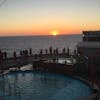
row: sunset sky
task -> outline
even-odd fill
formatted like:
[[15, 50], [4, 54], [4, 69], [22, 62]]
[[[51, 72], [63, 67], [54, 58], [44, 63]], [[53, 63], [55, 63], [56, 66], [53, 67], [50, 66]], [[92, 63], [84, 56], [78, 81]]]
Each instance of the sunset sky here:
[[[52, 32], [56, 31], [60, 34], [74, 34], [81, 33], [82, 30], [100, 30], [100, 0], [0, 0], [0, 36], [23, 35], [48, 35], [52, 34]], [[6, 2], [3, 2], [4, 1]]]

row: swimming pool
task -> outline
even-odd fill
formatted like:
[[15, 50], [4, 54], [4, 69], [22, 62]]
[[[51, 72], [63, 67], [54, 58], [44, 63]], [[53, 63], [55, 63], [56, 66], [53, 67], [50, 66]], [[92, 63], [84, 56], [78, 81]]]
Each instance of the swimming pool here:
[[30, 71], [32, 72], [11, 72], [1, 77], [0, 78], [0, 100], [78, 100], [78, 99], [83, 97], [90, 96], [92, 94], [92, 90], [89, 85], [88, 85], [82, 81], [76, 79], [69, 76], [65, 76], [65, 75], [51, 73], [41, 72], [34, 72]]

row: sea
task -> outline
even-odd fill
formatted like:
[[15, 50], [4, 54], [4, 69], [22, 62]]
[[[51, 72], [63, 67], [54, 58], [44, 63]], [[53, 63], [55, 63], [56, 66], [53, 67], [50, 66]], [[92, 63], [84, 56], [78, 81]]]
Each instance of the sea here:
[[9, 57], [13, 56], [12, 55], [15, 50], [18, 55], [20, 51], [23, 50], [29, 50], [27, 49], [32, 48], [33, 55], [34, 54], [38, 54], [40, 50], [41, 49], [46, 50], [44, 49], [49, 49], [50, 46], [53, 46], [51, 47], [55, 49], [56, 48], [60, 49], [59, 50], [60, 52], [62, 48], [69, 48], [71, 50], [77, 49], [76, 48], [77, 43], [81, 41], [81, 34], [75, 34], [73, 35], [66, 35], [50, 36], [12, 36], [0, 37], [0, 51], [1, 49], [4, 53], [6, 51]]

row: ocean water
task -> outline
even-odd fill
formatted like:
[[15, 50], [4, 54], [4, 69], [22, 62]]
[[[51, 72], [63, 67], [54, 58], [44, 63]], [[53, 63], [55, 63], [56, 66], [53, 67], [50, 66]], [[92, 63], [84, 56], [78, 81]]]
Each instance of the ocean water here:
[[39, 51], [41, 48], [45, 50], [47, 47], [47, 49], [51, 46], [54, 48], [58, 48], [60, 50], [65, 47], [65, 48], [69, 48], [68, 47], [72, 50], [75, 49], [76, 45], [80, 40], [81, 42], [81, 35], [61, 35], [57, 36], [24, 36], [8, 37], [0, 37], [0, 50], [5, 51], [11, 56], [12, 54], [12, 52], [16, 51], [18, 54], [20, 50], [22, 50], [32, 48], [33, 54], [38, 53], [39, 53]]

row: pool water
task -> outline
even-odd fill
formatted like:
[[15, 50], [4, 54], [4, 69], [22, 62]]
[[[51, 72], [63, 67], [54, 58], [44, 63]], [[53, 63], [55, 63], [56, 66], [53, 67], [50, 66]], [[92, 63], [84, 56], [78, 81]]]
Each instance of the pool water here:
[[90, 96], [92, 94], [92, 90], [89, 85], [88, 85], [82, 81], [76, 79], [69, 76], [65, 76], [65, 75], [51, 73], [39, 72], [10, 72], [10, 73], [5, 75], [1, 77], [0, 78], [0, 100], [78, 100], [80, 98]]

